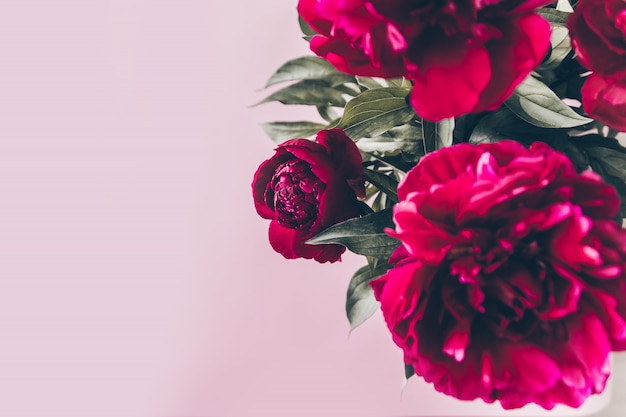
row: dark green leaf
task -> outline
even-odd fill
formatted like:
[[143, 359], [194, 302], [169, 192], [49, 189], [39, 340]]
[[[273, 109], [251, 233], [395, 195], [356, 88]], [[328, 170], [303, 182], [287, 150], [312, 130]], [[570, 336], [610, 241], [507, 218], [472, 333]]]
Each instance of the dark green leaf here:
[[356, 140], [365, 137], [376, 137], [397, 126], [403, 125], [414, 119], [415, 113], [407, 103], [405, 99], [411, 89], [399, 87], [389, 87], [365, 91], [355, 98], [348, 102], [338, 127], [342, 128], [352, 139]]
[[412, 377], [415, 373], [414, 368], [409, 364], [405, 364], [405, 375], [404, 375], [407, 380]]
[[361, 92], [356, 86], [356, 84], [348, 83], [344, 83], [346, 84], [335, 85], [334, 88], [343, 93], [349, 96], [354, 97], [360, 94], [361, 94]]
[[360, 268], [351, 278], [347, 292], [346, 301], [346, 312], [350, 325], [350, 330], [353, 330], [362, 324], [375, 313], [378, 308], [378, 303], [374, 297], [373, 291], [369, 284], [373, 280], [383, 275], [390, 267], [386, 262], [375, 265], [373, 269], [368, 265]]
[[387, 79], [385, 80], [387, 83], [389, 87], [396, 87], [411, 88], [411, 82], [405, 78], [395, 78], [393, 79]]
[[362, 87], [366, 89], [376, 89], [390, 87], [385, 80], [381, 78], [368, 77], [364, 77], [356, 76], [357, 84]]
[[308, 37], [312, 37], [318, 33], [310, 27], [307, 22], [304, 21], [301, 16], [298, 16], [298, 20], [300, 28], [303, 34]]
[[548, 21], [552, 23], [556, 23], [560, 24], [565, 25], [570, 14], [566, 12], [554, 9], [548, 8], [542, 8], [537, 10], [537, 13], [543, 17]]
[[364, 170], [366, 177], [367, 181], [369, 182], [387, 195], [387, 196], [392, 202], [397, 203], [398, 201], [397, 191], [398, 181], [390, 176], [384, 174], [380, 172], [369, 169]]
[[612, 175], [605, 174], [603, 178], [606, 182], [614, 187], [618, 193], [620, 197], [620, 216], [617, 220], [618, 224], [622, 224], [623, 219], [626, 217], [626, 182], [616, 177], [610, 176]]
[[549, 142], [550, 138], [557, 137], [566, 136], [566, 129], [544, 129], [533, 125], [524, 121], [518, 117], [508, 107], [502, 107], [501, 109], [483, 116], [473, 130], [469, 138], [469, 142], [473, 144], [486, 143], [490, 143], [505, 139], [513, 139], [528, 145], [535, 141], [540, 141]]
[[395, 139], [409, 139], [413, 141], [423, 140], [423, 131], [421, 126], [419, 122], [413, 120], [406, 124], [392, 128], [386, 132], [387, 135]]
[[439, 122], [434, 122], [422, 120], [422, 128], [424, 140], [425, 153], [428, 153], [452, 145], [454, 128], [455, 122], [453, 117], [448, 119], [445, 119]]
[[334, 243], [343, 245], [352, 252], [362, 255], [388, 259], [392, 252], [396, 249], [400, 242], [396, 239], [389, 236], [385, 233], [385, 228], [394, 228], [394, 224], [392, 218], [392, 213], [390, 208], [376, 213], [353, 219], [331, 226], [306, 242], [313, 245]]
[[485, 114], [481, 113], [474, 113], [472, 114], [468, 114], [456, 117], [455, 119], [454, 136], [454, 143], [466, 143], [468, 142], [473, 131], [481, 119], [485, 117]]
[[538, 127], [547, 128], [571, 128], [584, 125], [594, 120], [579, 115], [566, 104], [547, 86], [542, 82], [529, 75], [517, 88], [511, 97], [505, 102], [508, 108], [519, 117], [523, 120]]
[[[415, 166], [415, 165], [423, 155], [423, 153], [411, 154], [391, 155], [382, 155], [374, 153], [370, 153], [371, 156], [383, 162], [390, 167], [394, 168], [397, 170], [405, 173]], [[419, 147], [421, 143], [421, 139], [417, 146]], [[423, 152], [423, 144], [420, 150]]]
[[278, 122], [264, 123], [262, 127], [267, 135], [276, 143], [280, 143], [293, 138], [306, 138], [316, 134], [317, 132], [326, 128], [326, 125], [305, 121], [298, 121], [294, 122]]
[[282, 65], [270, 78], [266, 83], [265, 88], [278, 83], [302, 80], [322, 80], [327, 81], [329, 85], [336, 85], [352, 81], [354, 82], [355, 78], [347, 74], [341, 73], [334, 68], [330, 63], [322, 58], [314, 56], [304, 56], [289, 61]]
[[381, 156], [385, 157], [401, 155], [404, 158], [413, 161], [418, 159], [423, 153], [423, 149], [422, 130], [420, 124], [412, 122], [404, 125], [392, 128], [383, 134], [374, 138], [362, 138], [357, 141], [357, 145], [361, 151], [375, 155], [379, 160]]
[[626, 181], [626, 158], [623, 152], [603, 147], [594, 147], [586, 149], [590, 156], [601, 162], [604, 169], [608, 175], [619, 178], [623, 181]]
[[568, 29], [565, 26], [553, 24], [550, 38], [551, 44], [551, 49], [548, 58], [544, 60], [536, 70], [538, 73], [552, 81], [555, 75], [552, 73], [570, 53], [571, 47]]
[[626, 217], [626, 148], [621, 145], [620, 142], [613, 138], [604, 137], [598, 134], [589, 134], [581, 136], [571, 137], [570, 143], [588, 157], [588, 163], [595, 172], [602, 176], [605, 181], [616, 189], [621, 198], [620, 216], [617, 220], [621, 225], [623, 217]]
[[269, 102], [276, 101], [286, 104], [294, 105], [333, 106], [343, 107], [346, 103], [341, 92], [329, 86], [325, 81], [317, 80], [304, 80], [283, 88], [275, 92], [256, 105]]
[[317, 106], [317, 108], [318, 112], [323, 119], [330, 123], [338, 123], [340, 119], [339, 115], [332, 106], [325, 105], [327, 106]]
[[391, 207], [394, 204], [388, 199], [386, 194], [382, 192], [379, 192], [376, 197], [372, 203], [372, 207], [373, 211], [378, 212], [382, 211], [387, 208]]
[[622, 146], [620, 142], [614, 138], [606, 137], [602, 136], [598, 134], [590, 134], [586, 135], [576, 136], [570, 138], [571, 142], [583, 148], [587, 149], [600, 147], [601, 148], [608, 148], [620, 153], [626, 154], [626, 148]]
[[385, 136], [379, 136], [375, 138], [365, 138], [357, 140], [357, 145], [361, 151], [369, 153], [387, 156], [394, 156], [403, 153], [411, 155], [417, 155], [420, 151], [420, 146], [423, 147], [422, 140], [412, 139], [397, 139]]

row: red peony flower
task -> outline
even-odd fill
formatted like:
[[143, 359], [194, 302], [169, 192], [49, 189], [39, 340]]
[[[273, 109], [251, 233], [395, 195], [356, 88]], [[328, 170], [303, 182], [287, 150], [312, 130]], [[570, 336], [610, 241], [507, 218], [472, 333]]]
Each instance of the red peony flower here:
[[577, 3], [575, 11], [570, 16], [567, 23], [570, 32], [572, 45], [577, 54], [577, 58], [585, 67], [594, 72], [585, 82], [581, 91], [583, 107], [590, 116], [619, 131], [626, 131], [626, 4], [621, 0], [582, 0]]
[[600, 75], [594, 73], [588, 77], [581, 90], [584, 109], [588, 115], [619, 131], [626, 132], [626, 78], [622, 79], [616, 79], [606, 78]]
[[568, 17], [567, 25], [570, 32], [572, 45], [577, 54], [577, 57], [584, 66], [595, 73], [607, 76], [612, 74], [622, 78], [626, 77], [626, 4], [621, 0], [580, 0], [576, 5], [576, 10]]
[[255, 174], [252, 186], [256, 210], [261, 217], [272, 220], [269, 229], [269, 240], [274, 249], [288, 259], [301, 258], [314, 259], [319, 262], [333, 262], [340, 260], [341, 254], [346, 250], [343, 246], [334, 244], [322, 245], [309, 245], [304, 242], [331, 225], [360, 215], [357, 197], [361, 198], [365, 197], [364, 176], [360, 152], [352, 140], [339, 129], [319, 131], [316, 142], [304, 139], [293, 139], [279, 145], [274, 156], [261, 164]]
[[549, 47], [550, 25], [534, 12], [534, 8], [547, 4], [550, 0], [496, 0], [471, 2], [458, 0], [412, 2], [396, 0], [299, 0], [298, 10], [302, 18], [319, 34], [312, 39], [311, 48], [316, 54], [325, 58], [341, 71], [357, 75], [392, 78], [403, 76], [413, 81], [411, 103], [417, 113], [426, 119], [435, 121], [472, 112], [497, 109], [515, 88], [543, 59]]
[[403, 349], [405, 361], [438, 390], [463, 400], [482, 399], [487, 402], [499, 401], [506, 410], [534, 402], [549, 410], [559, 403], [577, 407], [590, 395], [603, 391], [609, 372], [609, 351], [626, 349], [626, 233], [613, 221], [619, 210], [619, 199], [615, 191], [591, 170], [578, 174], [568, 158], [539, 142], [527, 149], [513, 140], [476, 146], [460, 144], [427, 155], [407, 175], [398, 188], [399, 203], [394, 208], [395, 229], [388, 232], [403, 243], [389, 261], [395, 265], [387, 274], [371, 283], [395, 343]]

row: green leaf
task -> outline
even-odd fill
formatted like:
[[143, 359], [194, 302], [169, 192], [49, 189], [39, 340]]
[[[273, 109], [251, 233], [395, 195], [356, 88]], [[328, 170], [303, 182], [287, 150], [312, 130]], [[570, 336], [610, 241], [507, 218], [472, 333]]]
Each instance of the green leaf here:
[[378, 158], [382, 156], [385, 157], [401, 155], [405, 158], [413, 161], [423, 154], [422, 128], [419, 124], [412, 122], [404, 125], [392, 128], [383, 134], [373, 138], [362, 138], [357, 141], [357, 145], [361, 151], [374, 155]]
[[329, 62], [321, 58], [314, 56], [304, 56], [289, 61], [282, 65], [270, 78], [266, 83], [265, 88], [278, 83], [301, 80], [323, 80], [327, 81], [329, 85], [336, 85], [352, 81], [354, 82], [355, 78], [347, 74], [341, 73], [334, 68]]
[[404, 77], [400, 78], [386, 79], [386, 81], [389, 87], [402, 87], [411, 88], [411, 82], [405, 78]]
[[354, 253], [369, 256], [388, 259], [389, 257], [398, 246], [400, 242], [396, 239], [391, 237], [385, 233], [385, 228], [393, 228], [392, 212], [389, 208], [375, 213], [358, 218], [352, 219], [346, 221], [332, 226], [310, 239], [305, 243], [314, 245], [335, 243], [336, 244], [341, 244]]
[[326, 126], [322, 124], [305, 121], [296, 121], [294, 122], [278, 122], [264, 123], [262, 127], [266, 134], [276, 143], [280, 143], [293, 138], [307, 138], [326, 128]]
[[541, 8], [537, 10], [537, 13], [543, 17], [548, 21], [552, 23], [559, 23], [557, 24], [565, 25], [570, 14], [566, 12], [559, 10], [548, 8]]
[[366, 89], [374, 89], [385, 88], [390, 87], [385, 80], [386, 79], [371, 77], [366, 77], [356, 76], [357, 84], [362, 87]]
[[603, 177], [606, 182], [614, 187], [618, 193], [620, 197], [620, 215], [618, 219], [618, 224], [622, 224], [624, 217], [626, 217], [626, 183], [625, 181], [607, 174]]
[[397, 126], [403, 125], [414, 119], [415, 113], [407, 103], [405, 99], [411, 89], [400, 87], [389, 87], [367, 90], [348, 102], [338, 127], [343, 129], [349, 137], [355, 140], [365, 137], [375, 137]]
[[330, 123], [338, 123], [340, 119], [339, 115], [338, 114], [332, 106], [324, 105], [326, 106], [317, 106], [317, 110], [320, 116], [325, 120]]
[[469, 142], [473, 144], [486, 143], [491, 143], [505, 139], [513, 139], [528, 145], [537, 140], [547, 142], [553, 137], [566, 135], [566, 129], [546, 129], [538, 127], [526, 122], [518, 117], [508, 107], [503, 107], [498, 110], [485, 115], [474, 128], [469, 138]]
[[298, 16], [298, 22], [301, 30], [304, 35], [308, 37], [312, 37], [318, 33], [310, 27], [306, 21], [303, 20], [301, 16]]
[[448, 119], [445, 119], [439, 122], [434, 122], [422, 120], [422, 126], [424, 141], [425, 153], [428, 153], [444, 147], [451, 146], [453, 142], [453, 135], [455, 122], [453, 117]]
[[533, 125], [544, 128], [571, 128], [584, 125], [594, 120], [579, 115], [559, 98], [551, 89], [542, 82], [529, 75], [517, 88], [513, 94], [505, 103], [510, 110], [523, 120]]
[[587, 134], [589, 135], [575, 136], [570, 138], [571, 142], [577, 145], [586, 149], [597, 148], [607, 148], [626, 155], [626, 149], [618, 140], [613, 138], [607, 137], [597, 134]]
[[613, 186], [617, 191], [621, 198], [620, 216], [617, 220], [620, 225], [623, 219], [626, 215], [626, 148], [622, 146], [620, 142], [613, 138], [604, 137], [598, 134], [589, 134], [581, 136], [571, 137], [570, 142], [574, 148], [579, 149], [584, 156], [587, 157], [587, 163], [596, 172], [603, 177], [604, 181]]
[[[549, 56], [536, 70], [536, 71], [545, 76], [549, 72], [555, 70], [568, 55], [571, 50], [571, 46], [569, 32], [565, 26], [556, 24], [552, 24], [552, 29], [550, 37], [551, 49]], [[554, 75], [550, 74], [550, 78], [554, 78]]]
[[405, 375], [404, 375], [407, 380], [415, 374], [414, 368], [409, 364], [405, 364]]
[[359, 139], [356, 143], [359, 149], [364, 152], [386, 156], [394, 156], [402, 153], [403, 154], [415, 155], [420, 153], [420, 147], [423, 148], [423, 144], [421, 139], [398, 139], [386, 136], [379, 136], [375, 138], [365, 138]]
[[256, 105], [274, 101], [278, 101], [284, 104], [292, 105], [335, 106], [342, 107], [347, 103], [343, 97], [342, 93], [329, 86], [325, 81], [319, 80], [304, 80], [290, 85], [275, 92]]
[[367, 181], [386, 194], [389, 199], [395, 203], [399, 202], [398, 201], [397, 191], [398, 181], [394, 178], [388, 175], [386, 175], [380, 172], [369, 169], [365, 169], [364, 171]]
[[386, 262], [375, 265], [373, 269], [369, 265], [359, 268], [352, 277], [349, 284], [346, 297], [346, 312], [350, 325], [351, 331], [361, 325], [377, 311], [379, 304], [376, 300], [372, 289], [369, 283], [383, 275], [391, 267]]
[[619, 178], [623, 181], [626, 181], [626, 158], [623, 152], [608, 148], [602, 147], [595, 147], [591, 148], [587, 148], [586, 150], [590, 156], [601, 162], [604, 169], [608, 175]]
[[[368, 155], [372, 156], [373, 158], [385, 163], [388, 167], [394, 168], [398, 171], [405, 173], [412, 169], [423, 155], [419, 153], [417, 154], [413, 154], [387, 155], [382, 155], [374, 153], [365, 153]], [[423, 153], [423, 146], [420, 147]]]
[[411, 88], [411, 82], [403, 77], [399, 78], [387, 79], [375, 77], [362, 77], [356, 76], [357, 83], [363, 88], [368, 89], [373, 89], [393, 87]]
[[387, 135], [395, 139], [409, 139], [414, 141], [418, 141], [423, 139], [423, 132], [420, 122], [413, 120], [406, 124], [392, 128], [386, 132], [386, 136]]

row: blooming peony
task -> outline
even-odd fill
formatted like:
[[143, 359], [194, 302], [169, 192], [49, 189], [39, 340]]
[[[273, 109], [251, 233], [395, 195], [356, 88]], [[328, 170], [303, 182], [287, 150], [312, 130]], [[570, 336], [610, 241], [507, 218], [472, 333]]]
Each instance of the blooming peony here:
[[274, 156], [261, 164], [255, 173], [252, 185], [255, 206], [259, 216], [272, 220], [269, 229], [269, 240], [274, 249], [288, 259], [301, 258], [314, 259], [319, 262], [334, 262], [339, 260], [346, 248], [338, 244], [318, 245], [309, 245], [304, 242], [331, 225], [358, 216], [360, 212], [357, 197], [361, 198], [365, 196], [364, 176], [360, 152], [354, 143], [341, 129], [322, 130], [317, 134], [317, 143], [306, 139], [293, 139], [279, 145]]
[[394, 266], [387, 274], [371, 283], [395, 343], [403, 350], [406, 363], [439, 391], [463, 400], [481, 399], [487, 402], [499, 401], [506, 410], [534, 402], [549, 410], [560, 403], [577, 408], [589, 395], [603, 391], [610, 370], [609, 351], [626, 349], [626, 234], [614, 221], [619, 209], [619, 199], [615, 191], [590, 170], [579, 174], [567, 157], [538, 142], [527, 149], [512, 140], [476, 146], [460, 144], [427, 155], [409, 172], [398, 188], [399, 203], [394, 207], [395, 230], [387, 231], [403, 243], [389, 260]]
[[613, 80], [594, 73], [587, 78], [581, 90], [584, 107], [585, 111], [592, 117], [619, 131], [626, 132], [626, 78], [622, 79]]
[[317, 54], [325, 58], [341, 71], [357, 75], [392, 78], [403, 76], [414, 82], [410, 100], [415, 111], [426, 119], [435, 121], [472, 112], [496, 109], [513, 91], [518, 84], [542, 61], [549, 47], [550, 25], [533, 10], [550, 2], [543, 0], [497, 0], [472, 2], [457, 0], [412, 2], [397, 0], [300, 0], [298, 6], [299, 15], [319, 34], [311, 40], [311, 48]]
[[570, 31], [572, 46], [577, 53], [577, 57], [584, 66], [595, 73], [607, 76], [614, 75], [626, 78], [626, 4], [621, 0], [580, 0], [576, 5], [576, 10], [568, 17], [567, 25]]
[[580, 0], [576, 6], [576, 10], [570, 16], [567, 23], [572, 39], [572, 47], [576, 52], [578, 60], [587, 68], [594, 72], [586, 81], [581, 91], [583, 107], [590, 116], [619, 131], [626, 131], [626, 10], [626, 3], [621, 0]]

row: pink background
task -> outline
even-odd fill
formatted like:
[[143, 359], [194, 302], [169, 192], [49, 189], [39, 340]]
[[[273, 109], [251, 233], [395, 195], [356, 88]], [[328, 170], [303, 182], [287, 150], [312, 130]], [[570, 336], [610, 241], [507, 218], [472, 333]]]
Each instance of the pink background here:
[[347, 256], [342, 264], [320, 265], [310, 261], [284, 261], [266, 243], [267, 223], [255, 215], [250, 196], [250, 182], [257, 165], [272, 154], [273, 145], [258, 126], [261, 121], [296, 120], [304, 116], [277, 104], [248, 108], [265, 96], [257, 91], [280, 63], [309, 52], [306, 43], [299, 38], [294, 0], [230, 2], [205, 0], [0, 0], [0, 416], [344, 416], [502, 413], [498, 408], [472, 407], [440, 396], [415, 379], [401, 396], [402, 360], [378, 315], [349, 337], [343, 299], [350, 275], [364, 260]]

